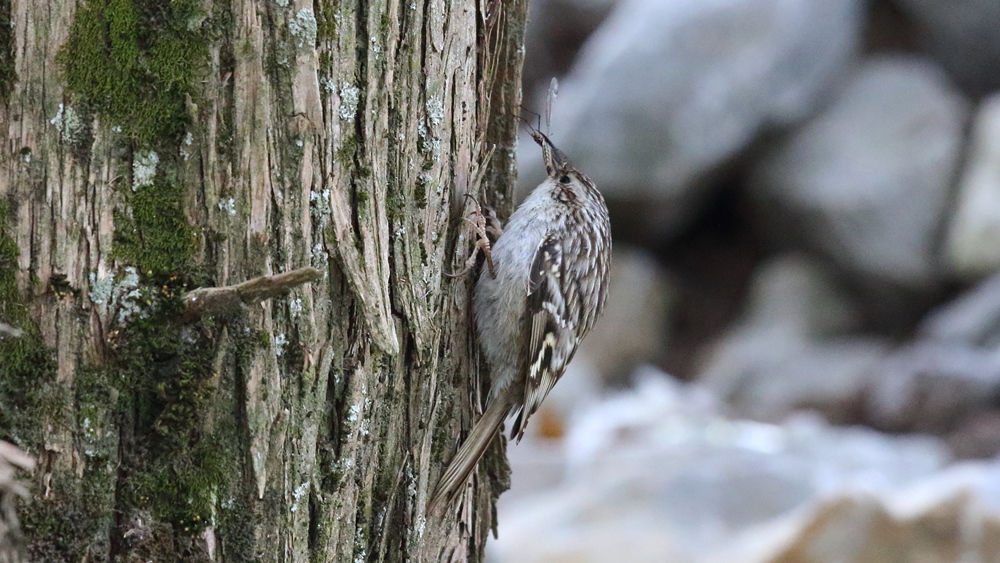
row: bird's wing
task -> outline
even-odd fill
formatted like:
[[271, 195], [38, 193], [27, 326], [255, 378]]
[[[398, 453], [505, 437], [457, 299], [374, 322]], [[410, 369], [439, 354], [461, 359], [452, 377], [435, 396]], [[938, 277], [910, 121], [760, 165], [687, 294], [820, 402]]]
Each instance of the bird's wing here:
[[525, 312], [523, 316], [526, 357], [524, 395], [521, 409], [512, 428], [511, 437], [520, 441], [529, 418], [537, 409], [558, 380], [575, 352], [577, 344], [572, 324], [576, 321], [568, 316], [569, 304], [564, 289], [563, 248], [557, 233], [549, 233], [542, 241], [535, 252], [529, 276], [529, 284]]

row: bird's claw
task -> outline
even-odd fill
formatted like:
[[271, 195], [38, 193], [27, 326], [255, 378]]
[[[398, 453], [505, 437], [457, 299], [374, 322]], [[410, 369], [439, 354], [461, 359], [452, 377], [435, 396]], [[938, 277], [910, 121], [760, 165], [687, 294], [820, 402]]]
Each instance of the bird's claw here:
[[451, 278], [461, 277], [468, 273], [476, 264], [479, 252], [483, 252], [490, 275], [495, 278], [496, 274], [492, 258], [492, 244], [502, 233], [499, 220], [494, 209], [488, 206], [484, 209], [475, 197], [470, 194], [465, 194], [466, 199], [471, 199], [474, 205], [473, 210], [468, 214], [475, 218], [470, 220], [469, 216], [462, 218], [474, 228], [476, 239], [476, 248], [466, 261], [463, 268], [460, 272], [445, 275]]

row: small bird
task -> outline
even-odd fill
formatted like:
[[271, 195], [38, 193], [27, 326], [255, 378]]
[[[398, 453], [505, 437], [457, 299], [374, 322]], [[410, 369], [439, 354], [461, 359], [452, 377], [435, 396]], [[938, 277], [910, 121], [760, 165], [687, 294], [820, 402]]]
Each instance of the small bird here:
[[543, 134], [535, 131], [531, 136], [541, 146], [547, 177], [516, 209], [491, 250], [493, 269], [481, 271], [472, 301], [481, 350], [489, 367], [491, 388], [484, 413], [441, 478], [428, 505], [429, 513], [450, 499], [463, 486], [506, 418], [516, 414], [510, 438], [520, 442], [528, 421], [563, 374], [579, 344], [603, 310], [606, 301], [611, 254], [610, 222], [606, 202], [591, 180], [572, 166], [567, 157]]

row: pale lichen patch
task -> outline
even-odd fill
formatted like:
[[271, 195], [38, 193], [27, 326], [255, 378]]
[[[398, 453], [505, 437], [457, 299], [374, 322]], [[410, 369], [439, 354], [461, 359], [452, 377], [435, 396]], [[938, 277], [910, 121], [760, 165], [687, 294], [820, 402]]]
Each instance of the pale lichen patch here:
[[130, 266], [125, 268], [117, 275], [113, 272], [100, 277], [96, 271], [89, 274], [90, 290], [88, 295], [93, 304], [101, 306], [105, 314], [117, 311], [116, 321], [120, 324], [125, 322], [135, 315], [146, 316], [146, 311], [142, 305], [142, 297], [140, 289], [140, 281], [136, 268]]
[[293, 18], [289, 21], [289, 31], [296, 40], [299, 47], [314, 46], [316, 42], [317, 32], [317, 21], [313, 10], [308, 8], [303, 8], [297, 12]]
[[308, 491], [310, 484], [308, 481], [301, 484], [292, 492], [293, 502], [290, 508], [290, 512], [294, 513], [297, 512], [299, 506], [299, 502], [305, 495]]
[[444, 117], [444, 107], [442, 99], [437, 96], [432, 96], [427, 100], [426, 107], [428, 117], [431, 123], [435, 126], [440, 125]]
[[234, 198], [230, 198], [226, 199], [223, 199], [218, 202], [217, 206], [219, 210], [224, 212], [230, 216], [236, 216], [236, 207]]
[[69, 143], [75, 143], [82, 140], [84, 132], [84, 124], [78, 113], [72, 107], [60, 103], [56, 115], [49, 121], [59, 132], [62, 140]]
[[180, 152], [182, 157], [184, 161], [188, 161], [191, 156], [190, 146], [191, 147], [193, 143], [193, 134], [189, 131], [185, 136], [182, 146], [180, 148]]
[[157, 167], [159, 163], [159, 157], [155, 151], [144, 151], [136, 154], [133, 163], [133, 175], [132, 190], [135, 191], [141, 187], [152, 185], [155, 178]]
[[313, 246], [311, 254], [313, 267], [323, 268], [328, 266], [329, 255], [322, 243], [318, 242]]
[[303, 308], [302, 298], [294, 298], [289, 303], [289, 310], [292, 318], [297, 318], [301, 315]]
[[341, 102], [339, 114], [340, 118], [345, 121], [352, 122], [357, 112], [358, 107], [360, 90], [352, 84], [348, 83], [341, 84], [340, 94]]

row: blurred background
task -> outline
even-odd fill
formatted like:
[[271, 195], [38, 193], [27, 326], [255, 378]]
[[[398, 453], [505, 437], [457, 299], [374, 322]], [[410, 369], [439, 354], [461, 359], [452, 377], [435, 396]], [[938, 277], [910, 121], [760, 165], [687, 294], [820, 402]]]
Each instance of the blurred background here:
[[[550, 77], [559, 77], [559, 93], [552, 107], [551, 138], [600, 187], [611, 208], [616, 246], [608, 310], [530, 426], [531, 436], [510, 449], [512, 489], [499, 500], [499, 539], [488, 546], [492, 561], [872, 561], [1000, 561], [1000, 163], [1000, 1], [981, 0], [532, 0], [525, 69], [525, 107], [543, 115]], [[520, 142], [521, 197], [542, 178], [539, 150], [527, 137]]]

